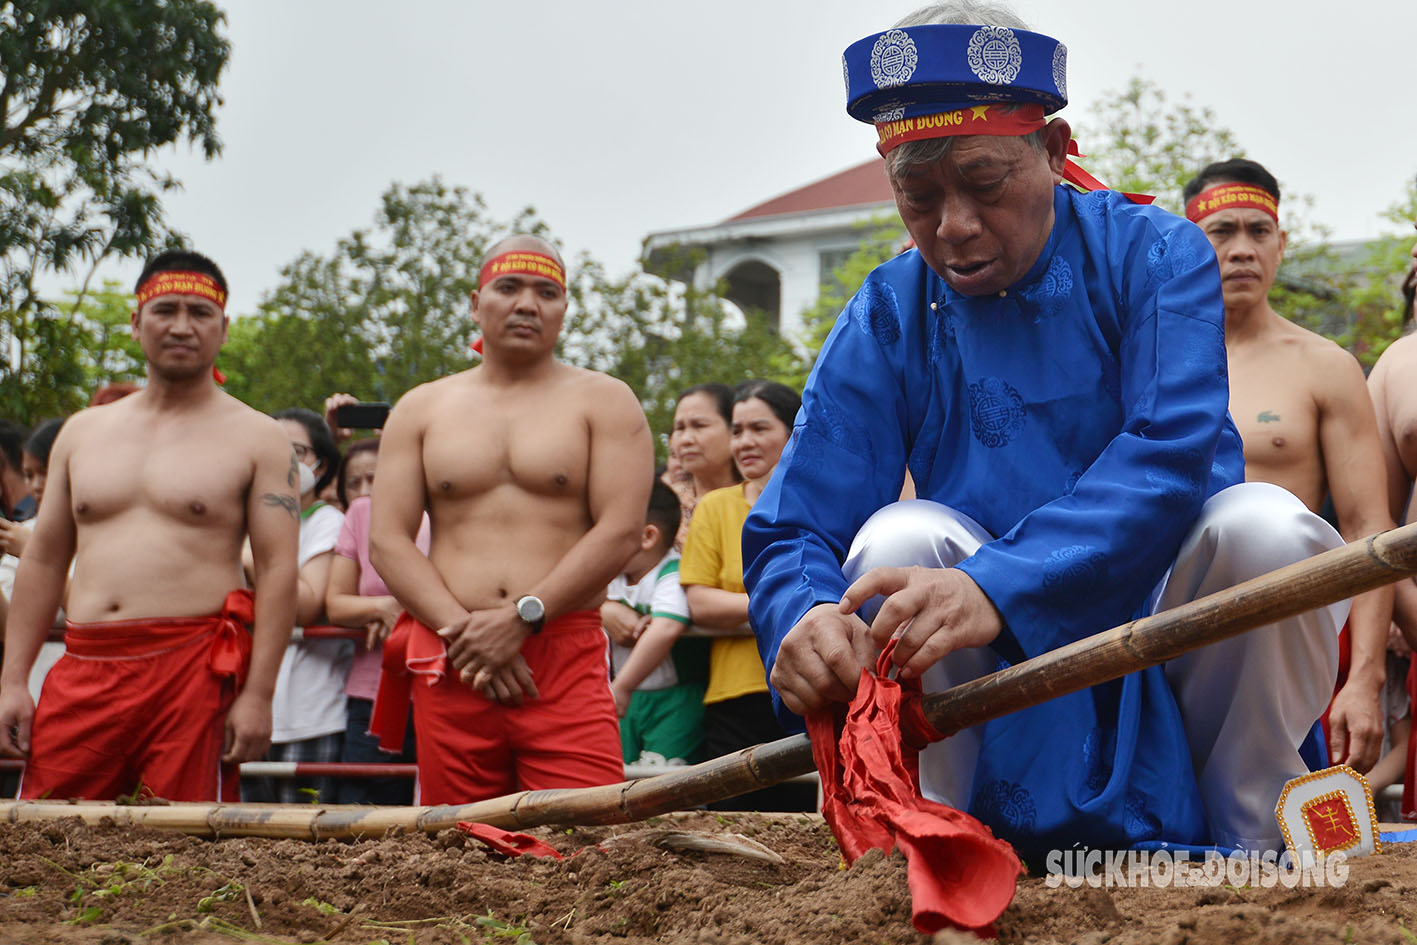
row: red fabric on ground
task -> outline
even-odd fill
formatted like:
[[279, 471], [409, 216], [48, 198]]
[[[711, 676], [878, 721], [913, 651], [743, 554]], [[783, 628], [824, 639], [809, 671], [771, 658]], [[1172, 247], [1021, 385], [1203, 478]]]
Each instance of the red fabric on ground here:
[[[432, 631], [405, 614], [386, 644], [384, 669], [370, 727], [383, 744], [398, 744], [406, 718], [407, 692], [412, 698], [418, 742], [418, 804], [462, 804], [523, 790], [583, 787], [620, 782], [624, 777], [618, 722], [608, 680], [605, 638], [597, 611], [577, 611], [547, 622], [542, 632], [524, 640], [521, 652], [533, 674], [540, 696], [519, 706], [501, 706], [463, 682], [446, 665], [443, 641]], [[421, 676], [427, 683], [415, 685], [413, 676]]]
[[459, 821], [456, 825], [461, 831], [482, 842], [498, 853], [511, 856], [529, 855], [559, 859], [565, 857], [552, 847], [530, 835], [511, 832], [485, 824]]
[[856, 696], [838, 725], [839, 713], [819, 712], [808, 717], [807, 725], [823, 791], [822, 811], [849, 864], [874, 847], [889, 853], [898, 845], [906, 857], [915, 928], [930, 934], [947, 926], [986, 932], [1011, 901], [1023, 867], [1009, 843], [995, 838], [989, 828], [966, 813], [921, 797], [918, 785], [917, 754], [920, 747], [940, 737], [923, 718], [918, 681], [903, 685], [887, 678], [893, 643], [882, 654], [875, 673], [864, 668]]
[[65, 654], [46, 677], [34, 721], [31, 754], [21, 782], [21, 797], [113, 799], [142, 787], [151, 795], [177, 801], [239, 801], [237, 765], [222, 765], [226, 715], [248, 670], [251, 642], [246, 626], [254, 617], [253, 598], [248, 590], [231, 591], [220, 614], [207, 617], [119, 621], [66, 625]]

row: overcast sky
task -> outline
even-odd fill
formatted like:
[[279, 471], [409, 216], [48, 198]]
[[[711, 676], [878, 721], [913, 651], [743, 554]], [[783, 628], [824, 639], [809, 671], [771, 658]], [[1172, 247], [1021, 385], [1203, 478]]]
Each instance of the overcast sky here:
[[[222, 0], [234, 53], [223, 81], [219, 128], [225, 152], [210, 164], [184, 149], [159, 158], [186, 186], [166, 201], [172, 223], [225, 269], [232, 284], [231, 311], [246, 314], [277, 283], [280, 268], [305, 249], [328, 254], [338, 238], [372, 221], [378, 196], [394, 181], [412, 183], [435, 174], [483, 194], [498, 219], [533, 204], [572, 254], [587, 249], [617, 274], [633, 268], [642, 238], [651, 231], [715, 222], [763, 200], [871, 156], [875, 131], [846, 117], [839, 56], [846, 45], [908, 13], [913, 4], [853, 0], [722, 0], [695, 4], [634, 0], [522, 3], [451, 0]], [[1393, 229], [1377, 217], [1417, 172], [1417, 126], [1411, 104], [1417, 81], [1417, 4], [1408, 0], [1356, 0], [1343, 4], [1277, 0], [1197, 0], [1162, 5], [1123, 0], [1024, 0], [1013, 5], [1026, 20], [1069, 46], [1069, 120], [1085, 125], [1090, 105], [1140, 73], [1176, 98], [1211, 107], [1253, 157], [1267, 164], [1291, 192], [1313, 195], [1313, 217], [1342, 238], [1370, 237]], [[135, 275], [126, 267], [109, 272], [127, 282]]]

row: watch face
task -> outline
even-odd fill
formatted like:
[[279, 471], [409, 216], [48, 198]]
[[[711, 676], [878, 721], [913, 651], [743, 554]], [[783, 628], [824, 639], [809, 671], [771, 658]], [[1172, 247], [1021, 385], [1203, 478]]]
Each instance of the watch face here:
[[530, 623], [534, 623], [543, 619], [545, 611], [543, 603], [537, 598], [533, 596], [527, 596], [517, 602], [517, 612], [521, 619]]

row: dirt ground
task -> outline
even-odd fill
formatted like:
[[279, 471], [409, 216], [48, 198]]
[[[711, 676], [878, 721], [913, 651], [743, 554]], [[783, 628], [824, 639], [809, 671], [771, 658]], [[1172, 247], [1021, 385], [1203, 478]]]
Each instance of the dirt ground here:
[[[192, 838], [145, 828], [85, 827], [77, 821], [0, 826], [0, 943], [115, 945], [320, 942], [429, 945], [433, 943], [601, 943], [688, 942], [708, 945], [834, 943], [931, 943], [912, 928], [903, 859], [871, 853], [845, 871], [830, 833], [817, 816], [693, 813], [622, 827], [529, 830], [573, 859], [501, 858], [455, 831], [357, 842]], [[1383, 856], [1352, 861], [1342, 888], [1048, 888], [1042, 878], [1026, 878], [998, 925], [1000, 942], [1219, 944], [1364, 942], [1417, 945], [1417, 843], [1389, 845]], [[706, 836], [740, 833], [779, 854], [781, 864], [734, 854], [661, 849], [670, 829]], [[942, 933], [933, 941], [951, 945], [976, 939], [957, 933]]]

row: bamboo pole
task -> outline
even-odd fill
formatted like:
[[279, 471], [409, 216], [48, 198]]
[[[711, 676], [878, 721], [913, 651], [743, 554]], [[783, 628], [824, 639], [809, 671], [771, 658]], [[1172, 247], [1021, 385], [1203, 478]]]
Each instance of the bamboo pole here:
[[[471, 804], [430, 807], [382, 807], [176, 804], [156, 806], [121, 806], [109, 803], [18, 801], [0, 803], [0, 819], [13, 823], [78, 816], [87, 823], [141, 824], [208, 836], [294, 837], [311, 839], [372, 837], [393, 830], [435, 832], [468, 820], [511, 829], [553, 824], [585, 825], [626, 823], [751, 792], [813, 769], [807, 736], [795, 735], [653, 778], [589, 788], [523, 792]], [[1417, 523], [1335, 549], [1170, 610], [1108, 630], [941, 693], [924, 697], [926, 718], [944, 735], [1163, 662], [1190, 650], [1396, 581], [1417, 571]]]

